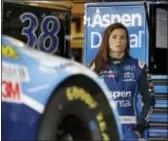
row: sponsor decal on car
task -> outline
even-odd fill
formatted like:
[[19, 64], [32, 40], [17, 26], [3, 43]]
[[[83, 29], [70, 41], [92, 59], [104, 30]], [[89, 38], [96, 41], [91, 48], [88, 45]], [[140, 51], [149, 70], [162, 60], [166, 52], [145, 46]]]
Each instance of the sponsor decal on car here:
[[29, 77], [27, 68], [26, 67], [22, 65], [18, 65], [4, 62], [2, 62], [2, 78], [8, 79], [11, 80], [16, 80], [20, 82], [25, 82], [29, 81]]
[[18, 59], [19, 57], [17, 52], [13, 47], [6, 45], [2, 45], [2, 56], [5, 57], [14, 59]]
[[2, 101], [12, 103], [20, 103], [24, 102], [22, 100], [22, 82], [27, 82], [29, 81], [29, 77], [27, 68], [26, 67], [22, 65], [18, 65], [4, 62], [2, 62]]
[[2, 79], [2, 101], [16, 103], [21, 103], [21, 86], [20, 82], [12, 80], [8, 80]]

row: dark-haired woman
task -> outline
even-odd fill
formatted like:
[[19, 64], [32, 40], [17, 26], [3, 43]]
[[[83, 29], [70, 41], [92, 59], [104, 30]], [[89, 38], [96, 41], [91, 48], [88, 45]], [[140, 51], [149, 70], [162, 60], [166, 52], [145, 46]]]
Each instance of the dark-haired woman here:
[[[128, 31], [124, 25], [120, 23], [114, 23], [107, 27], [104, 33], [103, 39], [98, 53], [94, 60], [90, 63], [90, 68], [95, 71], [106, 84], [111, 92], [111, 97], [116, 105], [120, 116], [119, 120], [122, 126], [123, 131], [124, 135], [124, 140], [135, 140], [141, 138], [145, 129], [146, 129], [152, 113], [155, 102], [154, 95], [151, 95], [149, 91], [149, 86], [147, 76], [147, 68], [144, 62], [134, 58], [129, 55], [130, 44], [129, 43], [129, 36]], [[142, 97], [143, 107], [141, 112], [139, 115], [136, 109], [137, 99], [137, 95], [140, 93]]]

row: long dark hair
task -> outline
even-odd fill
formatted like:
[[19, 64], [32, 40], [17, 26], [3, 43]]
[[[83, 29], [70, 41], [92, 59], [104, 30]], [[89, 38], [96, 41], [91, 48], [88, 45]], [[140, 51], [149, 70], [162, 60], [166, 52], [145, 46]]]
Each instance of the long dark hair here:
[[124, 55], [129, 56], [129, 51], [130, 47], [129, 40], [129, 36], [127, 28], [122, 24], [120, 23], [115, 23], [110, 25], [105, 29], [105, 30], [101, 45], [100, 46], [99, 52], [98, 53], [94, 60], [91, 62], [90, 66], [94, 65], [93, 64], [95, 65], [94, 70], [94, 71], [98, 73], [104, 69], [107, 63], [109, 55], [109, 38], [110, 34], [114, 31], [112, 30], [119, 29], [124, 29], [126, 33], [127, 43], [126, 52], [125, 52], [126, 54]]

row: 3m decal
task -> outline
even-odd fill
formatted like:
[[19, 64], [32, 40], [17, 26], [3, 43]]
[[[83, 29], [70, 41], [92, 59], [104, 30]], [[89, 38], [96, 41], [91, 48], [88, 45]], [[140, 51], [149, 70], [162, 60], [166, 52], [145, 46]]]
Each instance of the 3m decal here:
[[21, 84], [19, 82], [12, 80], [13, 81], [9, 80], [2, 80], [2, 101], [11, 102], [17, 103], [21, 103]]

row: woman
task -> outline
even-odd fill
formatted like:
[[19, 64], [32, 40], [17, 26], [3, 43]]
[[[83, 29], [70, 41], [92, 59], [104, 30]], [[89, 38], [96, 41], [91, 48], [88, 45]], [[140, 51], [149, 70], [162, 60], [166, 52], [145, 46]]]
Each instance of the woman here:
[[[115, 23], [109, 26], [108, 26], [104, 33], [104, 36], [101, 44], [100, 49], [97, 55], [90, 65], [90, 66], [95, 72], [99, 74], [100, 78], [104, 80], [108, 87], [111, 92], [112, 98], [117, 106], [119, 112], [120, 118], [120, 123], [121, 123], [124, 135], [124, 140], [135, 140], [142, 137], [142, 135], [149, 121], [155, 103], [154, 96], [149, 93], [149, 87], [147, 77], [147, 68], [145, 64], [139, 60], [132, 58], [129, 54], [130, 45], [129, 44], [129, 37], [128, 32], [125, 26], [120, 23]], [[137, 100], [137, 96], [139, 92], [142, 96], [143, 103], [144, 103], [142, 111], [138, 116], [138, 113], [136, 107]]]

